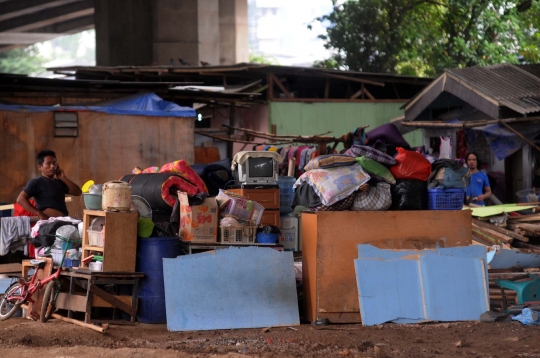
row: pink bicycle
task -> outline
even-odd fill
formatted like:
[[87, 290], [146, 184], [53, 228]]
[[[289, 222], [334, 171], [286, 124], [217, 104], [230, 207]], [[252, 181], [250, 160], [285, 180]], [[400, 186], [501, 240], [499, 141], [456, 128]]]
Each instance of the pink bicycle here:
[[[62, 258], [58, 269], [49, 276], [43, 279], [38, 279], [38, 272], [45, 267], [47, 261], [37, 259], [29, 261], [34, 267], [34, 273], [28, 280], [23, 277], [18, 277], [16, 281], [10, 285], [0, 300], [0, 321], [6, 320], [12, 317], [17, 310], [24, 304], [29, 302], [35, 303], [33, 296], [40, 288], [45, 287], [41, 309], [39, 314], [33, 310], [29, 316], [36, 321], [47, 322], [51, 316], [55, 309], [56, 300], [61, 289], [59, 278], [69, 244], [65, 244], [64, 247]], [[68, 239], [58, 235], [47, 235], [53, 236], [67, 243], [74, 243], [81, 242], [81, 240]]]

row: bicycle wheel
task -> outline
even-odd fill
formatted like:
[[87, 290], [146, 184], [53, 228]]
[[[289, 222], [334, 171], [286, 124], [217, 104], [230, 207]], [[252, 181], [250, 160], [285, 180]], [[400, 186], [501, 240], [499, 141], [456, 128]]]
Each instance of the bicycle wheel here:
[[22, 287], [23, 287], [20, 283], [16, 282], [9, 287], [4, 294], [0, 300], [0, 321], [6, 320], [12, 317], [14, 313], [18, 310], [24, 301], [23, 299], [16, 299], [10, 298], [11, 295], [16, 294], [20, 294], [22, 291]]
[[54, 279], [47, 284], [45, 288], [42, 304], [40, 317], [40, 321], [43, 323], [47, 322], [50, 318], [55, 310], [55, 293], [58, 286], [58, 280]]

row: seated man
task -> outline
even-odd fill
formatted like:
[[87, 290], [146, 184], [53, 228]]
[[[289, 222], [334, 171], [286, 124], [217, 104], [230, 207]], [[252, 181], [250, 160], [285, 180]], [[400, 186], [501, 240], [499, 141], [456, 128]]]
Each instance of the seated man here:
[[[25, 210], [38, 216], [42, 220], [46, 220], [50, 217], [55, 217], [68, 216], [68, 211], [65, 202], [65, 194], [80, 196], [82, 193], [80, 187], [67, 178], [64, 172], [57, 163], [56, 155], [54, 151], [48, 150], [43, 150], [37, 154], [36, 158], [38, 167], [42, 174], [41, 176], [30, 180], [17, 199], [17, 203], [22, 206]], [[35, 198], [36, 207], [32, 206], [28, 199]]]
[[470, 203], [481, 206], [485, 206], [484, 200], [491, 196], [491, 189], [487, 175], [483, 172], [478, 170], [478, 166], [477, 155], [474, 153], [469, 153], [466, 157], [466, 162], [471, 174], [471, 180], [466, 192], [467, 200], [471, 199]]

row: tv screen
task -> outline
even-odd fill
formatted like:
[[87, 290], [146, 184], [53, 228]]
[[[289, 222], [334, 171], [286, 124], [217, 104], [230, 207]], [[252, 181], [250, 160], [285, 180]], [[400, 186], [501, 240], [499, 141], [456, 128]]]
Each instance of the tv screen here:
[[258, 177], [261, 178], [269, 177], [273, 177], [274, 173], [273, 164], [273, 158], [266, 158], [262, 157], [260, 158], [250, 158], [247, 160], [249, 177], [254, 178]]

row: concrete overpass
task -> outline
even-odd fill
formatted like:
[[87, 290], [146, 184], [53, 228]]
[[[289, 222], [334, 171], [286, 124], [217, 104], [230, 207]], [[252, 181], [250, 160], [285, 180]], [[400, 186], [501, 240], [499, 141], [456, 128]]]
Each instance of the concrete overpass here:
[[0, 52], [29, 45], [61, 36], [95, 28], [96, 32], [96, 63], [100, 66], [141, 65], [197, 65], [208, 63], [214, 65], [225, 65], [248, 61], [249, 55], [248, 47], [247, 0], [0, 0]]

